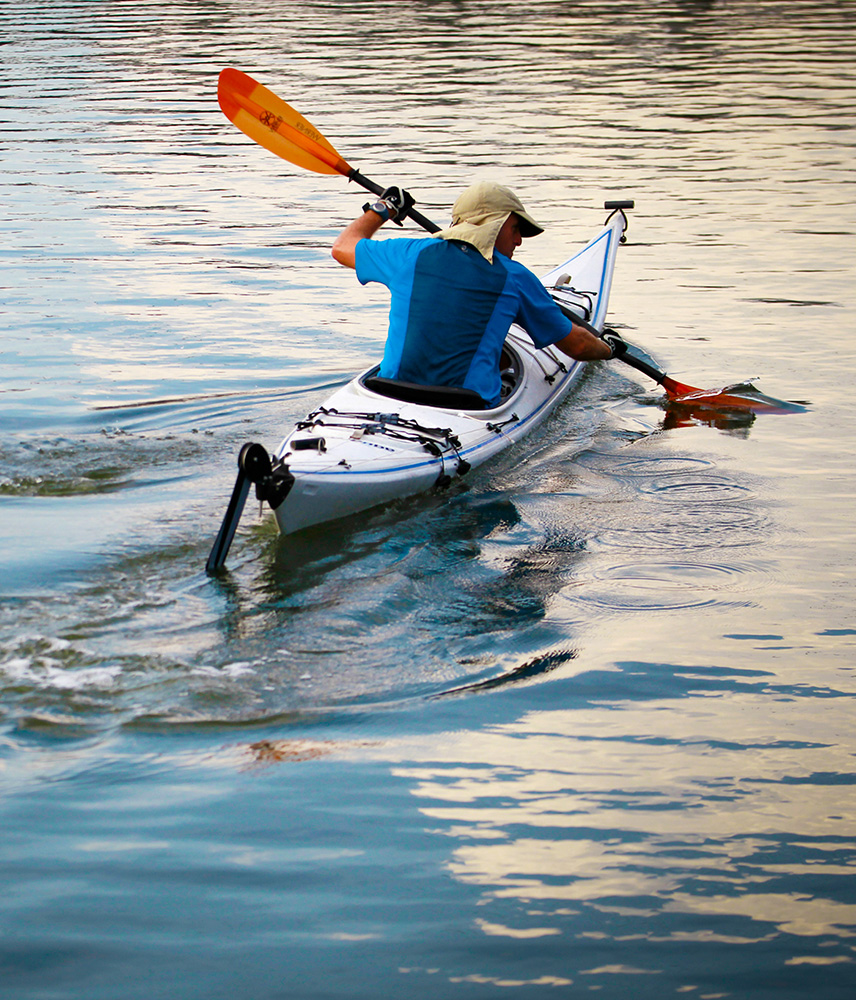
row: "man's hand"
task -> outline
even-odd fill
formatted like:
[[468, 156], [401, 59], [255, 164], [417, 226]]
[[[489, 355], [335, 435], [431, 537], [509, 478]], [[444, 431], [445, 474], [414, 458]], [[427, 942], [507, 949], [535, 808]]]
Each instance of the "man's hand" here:
[[629, 346], [613, 329], [606, 328], [601, 335], [601, 339], [611, 348], [613, 358], [619, 358], [625, 354]]
[[411, 207], [413, 207], [415, 200], [409, 192], [397, 186], [391, 186], [384, 190], [381, 199], [395, 211], [392, 215], [392, 221], [401, 226]]
[[416, 202], [409, 192], [397, 186], [392, 186], [385, 189], [376, 203], [372, 204], [367, 203], [364, 207], [364, 211], [370, 210], [381, 216], [384, 221], [391, 220], [401, 226], [410, 209]]

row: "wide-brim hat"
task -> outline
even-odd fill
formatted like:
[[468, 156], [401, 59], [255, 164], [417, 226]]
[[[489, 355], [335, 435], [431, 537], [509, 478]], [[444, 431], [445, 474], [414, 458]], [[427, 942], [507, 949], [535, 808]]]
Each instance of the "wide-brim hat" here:
[[464, 241], [476, 247], [488, 261], [492, 261], [494, 245], [500, 230], [511, 213], [519, 216], [521, 237], [536, 236], [544, 231], [526, 211], [519, 199], [509, 188], [491, 181], [480, 181], [467, 188], [458, 198], [452, 208], [452, 226], [435, 234], [439, 238]]

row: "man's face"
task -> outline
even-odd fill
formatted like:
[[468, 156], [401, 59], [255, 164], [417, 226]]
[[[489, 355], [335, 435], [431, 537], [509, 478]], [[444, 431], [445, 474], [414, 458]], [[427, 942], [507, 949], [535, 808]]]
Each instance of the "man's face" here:
[[520, 231], [519, 218], [515, 213], [511, 213], [504, 223], [500, 230], [495, 242], [495, 249], [509, 258], [513, 256], [514, 251], [522, 242], [522, 237]]

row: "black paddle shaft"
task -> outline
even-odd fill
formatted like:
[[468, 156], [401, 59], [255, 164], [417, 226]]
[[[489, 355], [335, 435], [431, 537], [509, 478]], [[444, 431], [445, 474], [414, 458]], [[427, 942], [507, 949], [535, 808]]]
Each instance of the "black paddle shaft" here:
[[[349, 179], [359, 184], [367, 190], [376, 195], [382, 195], [385, 188], [361, 174], [357, 169], [351, 169], [348, 175]], [[441, 227], [432, 222], [412, 207], [408, 211], [407, 215], [428, 232], [433, 233], [439, 232]]]

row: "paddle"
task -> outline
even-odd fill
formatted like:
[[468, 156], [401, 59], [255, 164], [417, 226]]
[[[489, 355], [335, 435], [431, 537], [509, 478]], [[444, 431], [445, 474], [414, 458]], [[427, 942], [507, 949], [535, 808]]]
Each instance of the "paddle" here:
[[[667, 374], [653, 363], [652, 359], [639, 348], [625, 341], [628, 350], [616, 359], [648, 376], [662, 386], [670, 402], [676, 405], [697, 409], [713, 409], [776, 413], [802, 412], [805, 408], [802, 404], [780, 400], [765, 395], [750, 384], [733, 385], [719, 389], [701, 389], [678, 381]], [[561, 290], [560, 286], [551, 292], [556, 303], [567, 317], [596, 336], [601, 336], [601, 332], [564, 305], [555, 293]]]
[[[339, 174], [355, 182], [376, 195], [382, 194], [384, 188], [367, 178], [345, 161], [323, 135], [293, 108], [247, 74], [233, 68], [226, 68], [220, 73], [218, 85], [218, 98], [221, 109], [228, 119], [253, 140], [278, 156], [300, 167], [322, 174]], [[412, 208], [407, 214], [428, 232], [437, 232], [441, 228]]]

